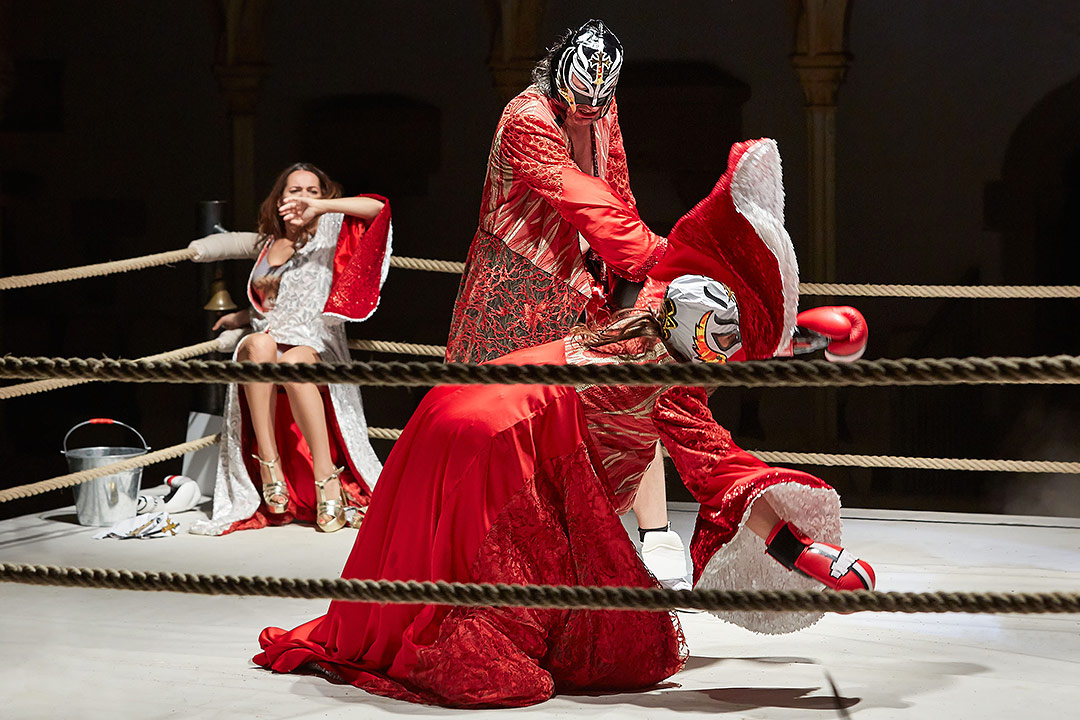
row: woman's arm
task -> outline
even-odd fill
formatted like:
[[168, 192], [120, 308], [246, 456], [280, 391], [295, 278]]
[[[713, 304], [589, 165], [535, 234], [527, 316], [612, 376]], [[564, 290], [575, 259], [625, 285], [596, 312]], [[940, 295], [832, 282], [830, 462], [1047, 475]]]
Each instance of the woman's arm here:
[[384, 203], [372, 197], [346, 197], [329, 199], [323, 198], [292, 197], [285, 200], [279, 207], [279, 213], [286, 223], [296, 225], [305, 226], [321, 215], [330, 212], [337, 212], [360, 218], [366, 222], [372, 221], [383, 208]]
[[219, 318], [212, 327], [212, 332], [219, 329], [226, 330], [232, 330], [250, 325], [250, 319], [251, 313], [250, 308], [224, 315]]

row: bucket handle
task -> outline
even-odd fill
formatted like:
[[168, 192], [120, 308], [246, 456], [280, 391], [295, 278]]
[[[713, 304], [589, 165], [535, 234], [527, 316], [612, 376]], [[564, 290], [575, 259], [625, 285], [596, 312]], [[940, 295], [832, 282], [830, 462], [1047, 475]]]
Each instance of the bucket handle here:
[[65, 436], [63, 442], [63, 454], [67, 454], [67, 443], [70, 436], [76, 429], [88, 425], [114, 424], [119, 425], [130, 430], [137, 435], [141, 443], [146, 451], [151, 450], [142, 435], [133, 427], [127, 424], [117, 420], [105, 418], [93, 418], [77, 424], [70, 429]]

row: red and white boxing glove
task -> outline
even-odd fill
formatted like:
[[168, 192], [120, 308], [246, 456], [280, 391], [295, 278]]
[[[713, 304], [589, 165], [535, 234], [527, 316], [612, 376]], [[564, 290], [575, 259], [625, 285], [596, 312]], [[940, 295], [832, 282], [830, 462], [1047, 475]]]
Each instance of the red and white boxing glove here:
[[825, 352], [826, 359], [835, 362], [851, 362], [860, 358], [864, 353], [868, 340], [868, 329], [864, 316], [856, 309], [849, 306], [824, 306], [800, 312], [797, 317], [797, 326], [811, 330], [824, 336], [830, 340]]
[[772, 530], [766, 542], [767, 553], [790, 570], [798, 571], [834, 590], [874, 590], [876, 577], [871, 566], [843, 548], [830, 544], [815, 542], [790, 522], [780, 521]]

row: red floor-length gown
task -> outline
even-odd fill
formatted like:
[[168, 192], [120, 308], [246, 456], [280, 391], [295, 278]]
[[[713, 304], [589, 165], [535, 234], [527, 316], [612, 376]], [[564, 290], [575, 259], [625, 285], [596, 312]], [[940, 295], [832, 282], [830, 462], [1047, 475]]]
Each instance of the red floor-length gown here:
[[[387, 462], [342, 577], [351, 578], [652, 587], [656, 584], [638, 557], [617, 513], [631, 504], [637, 481], [651, 457], [657, 438], [662, 437], [689, 488], [705, 502], [692, 549], [697, 577], [738, 531], [753, 499], [777, 485], [794, 485], [809, 493], [835, 493], [823, 482], [805, 473], [768, 467], [731, 444], [730, 436], [712, 420], [701, 389], [486, 385], [437, 388], [429, 392], [409, 422]], [[626, 690], [651, 686], [678, 671], [687, 656], [680, 628], [672, 613], [394, 605], [334, 601], [326, 615], [290, 631], [267, 627], [259, 638], [263, 649], [254, 662], [280, 672], [314, 670], [382, 696], [458, 707], [521, 706], [543, 701], [557, 692], [580, 690]], [[513, 353], [499, 360], [506, 363], [622, 362], [627, 357], [585, 350], [571, 339]], [[654, 361], [670, 360], [656, 341], [633, 341]], [[602, 447], [594, 438], [618, 427]]]

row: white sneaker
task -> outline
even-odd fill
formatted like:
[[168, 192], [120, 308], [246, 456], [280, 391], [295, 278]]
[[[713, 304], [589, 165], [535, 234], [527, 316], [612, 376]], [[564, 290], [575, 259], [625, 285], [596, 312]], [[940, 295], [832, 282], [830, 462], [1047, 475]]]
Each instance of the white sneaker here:
[[673, 590], [692, 590], [693, 588], [687, 576], [678, 578], [675, 578], [659, 580], [662, 587]]
[[[642, 560], [646, 567], [663, 586], [673, 589], [689, 589], [688, 572], [685, 547], [681, 538], [675, 531], [668, 530], [663, 532], [655, 531], [646, 533], [642, 545], [641, 554]], [[687, 587], [677, 586], [680, 582]]]
[[[646, 533], [641, 552], [642, 559], [646, 567], [657, 579], [663, 588], [675, 590], [692, 590], [686, 559], [685, 547], [681, 538], [676, 532], [670, 530], [663, 532], [652, 532]], [[675, 608], [679, 613], [696, 613], [701, 612], [695, 609]]]

